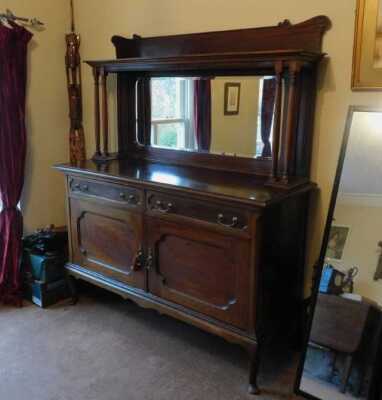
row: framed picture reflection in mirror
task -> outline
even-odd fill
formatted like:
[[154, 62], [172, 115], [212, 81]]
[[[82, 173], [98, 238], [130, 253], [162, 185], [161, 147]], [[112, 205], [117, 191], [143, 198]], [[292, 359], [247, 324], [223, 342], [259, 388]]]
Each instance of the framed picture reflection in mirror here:
[[240, 94], [241, 84], [239, 83], [233, 83], [229, 82], [225, 84], [224, 107], [224, 115], [238, 115], [239, 113], [240, 99]]

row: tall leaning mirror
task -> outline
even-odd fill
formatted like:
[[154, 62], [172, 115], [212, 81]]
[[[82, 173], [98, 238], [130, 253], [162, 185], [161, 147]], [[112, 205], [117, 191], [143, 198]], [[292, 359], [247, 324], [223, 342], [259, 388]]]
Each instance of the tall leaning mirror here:
[[382, 277], [382, 109], [377, 110], [358, 107], [351, 107], [348, 114], [344, 138], [329, 210], [314, 288], [311, 315], [305, 349], [300, 365], [296, 386], [297, 392], [311, 399], [333, 400], [368, 399], [381, 399], [377, 392], [381, 379], [379, 361], [381, 333]]

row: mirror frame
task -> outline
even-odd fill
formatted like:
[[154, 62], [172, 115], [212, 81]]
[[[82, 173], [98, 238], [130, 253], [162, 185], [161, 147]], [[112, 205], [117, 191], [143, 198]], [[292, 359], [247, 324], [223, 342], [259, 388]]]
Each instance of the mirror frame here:
[[[322, 400], [309, 393], [305, 392], [300, 389], [306, 356], [314, 315], [314, 310], [317, 300], [319, 292], [319, 288], [330, 232], [335, 210], [339, 188], [351, 130], [354, 113], [359, 112], [377, 112], [382, 113], [382, 108], [376, 108], [364, 106], [349, 106], [345, 125], [345, 129], [341, 147], [334, 181], [331, 196], [321, 248], [319, 258], [314, 267], [312, 291], [311, 298], [308, 305], [309, 309], [306, 330], [304, 334], [303, 348], [299, 362], [294, 388], [296, 394], [312, 400]], [[371, 384], [367, 399], [371, 399], [370, 395], [373, 382]]]

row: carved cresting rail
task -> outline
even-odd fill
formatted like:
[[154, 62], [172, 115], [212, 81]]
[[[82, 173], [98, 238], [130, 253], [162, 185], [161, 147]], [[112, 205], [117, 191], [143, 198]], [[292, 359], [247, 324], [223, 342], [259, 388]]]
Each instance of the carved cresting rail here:
[[[93, 160], [97, 162], [104, 162], [117, 158], [125, 158], [134, 154], [156, 160], [165, 158], [175, 163], [182, 157], [181, 164], [207, 166], [216, 169], [224, 163], [227, 168], [223, 155], [176, 152], [169, 150], [148, 148], [144, 149], [137, 144], [135, 126], [135, 108], [136, 100], [135, 85], [139, 77], [156, 74], [189, 76], [196, 75], [201, 76], [210, 74], [233, 75], [237, 74], [272, 75], [276, 76], [276, 89], [272, 141], [272, 158], [247, 159], [236, 156], [230, 164], [233, 171], [267, 176], [269, 185], [288, 189], [305, 183], [309, 180], [312, 139], [312, 130], [315, 101], [317, 65], [325, 54], [321, 52], [323, 34], [330, 26], [330, 20], [324, 16], [319, 16], [295, 25], [286, 20], [277, 26], [227, 31], [145, 38], [135, 35], [131, 39], [115, 36], [111, 39], [116, 48], [117, 60], [86, 61], [92, 66], [95, 82], [95, 133], [96, 149]], [[118, 127], [119, 147], [117, 155], [109, 153], [108, 134], [107, 77], [109, 73], [118, 73]]]

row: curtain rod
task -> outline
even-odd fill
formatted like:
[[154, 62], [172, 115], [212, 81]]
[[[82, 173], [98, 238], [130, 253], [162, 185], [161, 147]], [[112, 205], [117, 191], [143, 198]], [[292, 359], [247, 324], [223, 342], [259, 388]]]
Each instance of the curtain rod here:
[[44, 23], [40, 21], [36, 18], [28, 18], [15, 16], [8, 8], [5, 13], [0, 13], [0, 20], [1, 18], [5, 18], [8, 20], [16, 21], [20, 21], [28, 23], [32, 25], [33, 26], [44, 26]]

